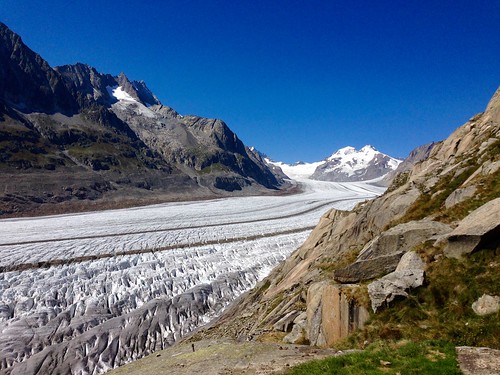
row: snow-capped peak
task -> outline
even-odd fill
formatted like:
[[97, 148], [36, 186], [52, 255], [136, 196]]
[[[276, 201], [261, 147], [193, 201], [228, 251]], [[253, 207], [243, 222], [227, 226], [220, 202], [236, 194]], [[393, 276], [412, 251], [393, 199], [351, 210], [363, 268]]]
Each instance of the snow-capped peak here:
[[326, 159], [327, 161], [335, 159], [339, 157], [342, 157], [356, 152], [356, 150], [355, 148], [351, 146], [347, 146], [340, 149], [335, 152], [329, 157]]
[[267, 158], [266, 161], [270, 164], [280, 167], [286, 175], [294, 179], [309, 179], [307, 178], [329, 181], [343, 182], [350, 181], [364, 181], [378, 178], [395, 169], [401, 161], [391, 157], [378, 151], [372, 145], [367, 145], [358, 150], [351, 146], [344, 147], [336, 151], [329, 157], [321, 161], [312, 163], [300, 163], [288, 164], [280, 162], [273, 162]]
[[360, 151], [363, 152], [378, 152], [378, 150], [377, 150], [371, 145], [364, 145], [366, 146], [362, 147]]
[[372, 145], [366, 145], [359, 150], [350, 146], [342, 148], [329, 157], [324, 164], [317, 168], [311, 178], [316, 179], [341, 182], [350, 181], [359, 181], [368, 180], [380, 177], [397, 168], [401, 161], [391, 157], [378, 151]]

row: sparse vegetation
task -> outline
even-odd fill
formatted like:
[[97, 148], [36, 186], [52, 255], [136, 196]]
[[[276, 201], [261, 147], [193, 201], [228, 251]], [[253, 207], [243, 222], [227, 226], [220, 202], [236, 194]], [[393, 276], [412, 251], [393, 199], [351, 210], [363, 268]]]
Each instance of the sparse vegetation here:
[[362, 247], [358, 246], [354, 246], [339, 259], [324, 259], [319, 263], [315, 266], [320, 270], [321, 270], [324, 275], [331, 277], [331, 273], [335, 270], [345, 267], [353, 263], [356, 259], [361, 251]]
[[500, 174], [497, 173], [487, 175], [478, 177], [478, 178], [475, 184], [477, 188], [475, 195], [471, 198], [457, 204], [449, 209], [445, 210], [436, 217], [437, 220], [444, 222], [451, 222], [463, 219], [466, 216], [471, 212], [489, 201], [500, 197]]
[[456, 358], [455, 350], [453, 345], [443, 341], [434, 341], [414, 342], [410, 341], [390, 342], [383, 342], [379, 341], [369, 346], [365, 351], [307, 362], [297, 366], [285, 373], [289, 375], [298, 375], [305, 374], [309, 375], [320, 374], [368, 374], [406, 374], [461, 374]]
[[220, 163], [215, 163], [214, 164], [210, 164], [210, 165], [205, 167], [198, 172], [201, 174], [210, 174], [216, 172], [227, 172], [231, 170], [226, 166]]
[[422, 191], [422, 193], [419, 197], [410, 207], [402, 218], [398, 220], [398, 224], [408, 222], [414, 220], [420, 220], [427, 216], [435, 214], [441, 211], [448, 196], [468, 179], [477, 168], [475, 164], [465, 168], [457, 177], [453, 173], [449, 173], [441, 178], [437, 184], [433, 187], [431, 191], [427, 192]]
[[477, 316], [472, 309], [472, 303], [484, 294], [500, 295], [500, 249], [479, 251], [464, 259], [459, 260], [440, 257], [435, 253], [436, 249], [427, 249], [428, 255], [440, 259], [431, 263], [426, 273], [427, 284], [410, 293], [409, 298], [395, 303], [383, 311], [373, 315], [364, 329], [350, 336], [345, 344], [352, 347], [360, 347], [365, 340], [373, 340], [382, 339], [389, 340], [410, 339], [415, 340], [444, 339], [456, 345], [479, 346], [485, 346], [500, 349], [500, 328], [498, 324], [500, 313], [484, 316]]
[[391, 184], [388, 188], [385, 193], [389, 193], [396, 190], [407, 183], [411, 172], [407, 171], [406, 172], [402, 172], [397, 175], [396, 176], [393, 180]]

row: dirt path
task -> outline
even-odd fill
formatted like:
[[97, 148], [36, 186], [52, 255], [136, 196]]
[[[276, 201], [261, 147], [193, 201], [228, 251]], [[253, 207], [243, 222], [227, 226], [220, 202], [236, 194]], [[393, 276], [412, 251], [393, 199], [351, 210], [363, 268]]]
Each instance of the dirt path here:
[[303, 362], [323, 358], [329, 356], [342, 354], [343, 352], [331, 349], [319, 349], [308, 346], [253, 342], [237, 342], [225, 339], [219, 340], [204, 340], [193, 343], [195, 349], [193, 353], [192, 344], [188, 342], [178, 344], [172, 347], [111, 371], [108, 375], [135, 375], [158, 374], [181, 375], [261, 375], [282, 373], [285, 369]]

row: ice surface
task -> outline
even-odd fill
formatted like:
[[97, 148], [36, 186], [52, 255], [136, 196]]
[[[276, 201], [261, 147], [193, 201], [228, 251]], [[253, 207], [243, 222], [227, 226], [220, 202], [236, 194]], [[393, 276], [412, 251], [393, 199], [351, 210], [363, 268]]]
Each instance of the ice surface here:
[[86, 374], [97, 374], [170, 345], [188, 332], [219, 314], [234, 299], [264, 277], [304, 241], [323, 213], [330, 208], [350, 209], [358, 202], [380, 195], [384, 189], [364, 183], [333, 183], [298, 179], [304, 193], [279, 197], [241, 197], [204, 201], [171, 203], [127, 209], [45, 217], [0, 220], [0, 318], [0, 373], [25, 374], [59, 371]]
[[289, 177], [293, 179], [306, 179], [313, 174], [317, 167], [325, 163], [325, 161], [316, 162], [312, 163], [299, 163], [291, 165], [281, 162], [274, 162], [269, 159], [265, 159], [267, 163], [280, 167], [285, 174]]

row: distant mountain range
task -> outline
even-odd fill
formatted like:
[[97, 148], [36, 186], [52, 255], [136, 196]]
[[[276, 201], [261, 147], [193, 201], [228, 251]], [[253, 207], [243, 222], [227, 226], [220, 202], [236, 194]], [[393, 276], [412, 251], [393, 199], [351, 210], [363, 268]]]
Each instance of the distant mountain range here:
[[266, 164], [261, 157], [247, 148], [223, 121], [195, 116], [182, 116], [173, 109], [163, 105], [142, 81], [129, 80], [123, 73], [118, 76], [100, 73], [93, 67], [80, 63], [52, 68], [43, 58], [27, 47], [19, 36], [0, 22], [0, 201], [0, 214], [12, 214], [37, 209], [49, 202], [53, 212], [57, 212], [62, 204], [85, 207], [107, 199], [111, 206], [119, 206], [127, 200], [148, 202], [155, 199], [162, 201], [169, 199], [207, 197], [229, 194], [253, 194], [279, 190], [285, 186], [282, 177]]
[[373, 146], [367, 145], [358, 150], [350, 146], [340, 149], [324, 160], [312, 163], [306, 163], [300, 162], [292, 164], [288, 164], [280, 162], [275, 162], [269, 159], [265, 160], [270, 164], [281, 168], [286, 175], [293, 179], [307, 178], [316, 180], [338, 182], [350, 182], [365, 181], [379, 179], [391, 172], [395, 170], [402, 161], [377, 151]]

